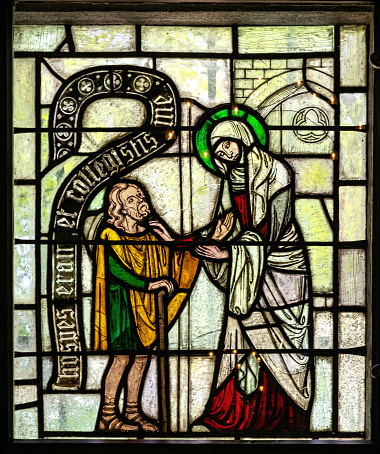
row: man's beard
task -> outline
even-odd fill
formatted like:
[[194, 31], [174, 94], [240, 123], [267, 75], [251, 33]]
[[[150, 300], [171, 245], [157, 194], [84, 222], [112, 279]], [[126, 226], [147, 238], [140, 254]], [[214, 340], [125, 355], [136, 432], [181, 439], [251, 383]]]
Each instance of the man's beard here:
[[[145, 216], [139, 213], [139, 211], [132, 208], [126, 208], [126, 216], [128, 216], [139, 223], [140, 225], [144, 219], [149, 216]], [[148, 211], [148, 215], [149, 213], [151, 211]]]

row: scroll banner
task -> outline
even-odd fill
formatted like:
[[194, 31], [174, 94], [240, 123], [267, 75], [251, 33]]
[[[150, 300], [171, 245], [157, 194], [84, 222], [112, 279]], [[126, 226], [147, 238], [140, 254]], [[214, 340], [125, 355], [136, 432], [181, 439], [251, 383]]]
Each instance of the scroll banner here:
[[[52, 260], [53, 278], [52, 297], [50, 303], [50, 318], [51, 334], [56, 351], [63, 354], [56, 357], [49, 386], [55, 390], [77, 390], [83, 388], [85, 380], [85, 366], [81, 352], [85, 352], [82, 321], [81, 292], [81, 271], [77, 265], [82, 247], [77, 243], [81, 236], [81, 218], [83, 213], [95, 194], [103, 188], [111, 178], [126, 175], [131, 171], [169, 148], [175, 140], [166, 138], [167, 129], [176, 127], [180, 118], [180, 104], [177, 90], [173, 83], [164, 75], [156, 71], [127, 66], [119, 67], [91, 68], [68, 79], [56, 97], [54, 114], [51, 126], [63, 130], [51, 133], [51, 142], [53, 146], [50, 156], [52, 168], [77, 151], [80, 145], [80, 136], [76, 130], [70, 131], [70, 128], [75, 128], [83, 115], [81, 109], [98, 95], [112, 97], [117, 95], [127, 98], [140, 98], [144, 103], [147, 113], [147, 119], [138, 132], [132, 132], [128, 135], [105, 146], [94, 156], [89, 157], [69, 175], [56, 198], [52, 215]], [[86, 85], [88, 93], [84, 93]]]

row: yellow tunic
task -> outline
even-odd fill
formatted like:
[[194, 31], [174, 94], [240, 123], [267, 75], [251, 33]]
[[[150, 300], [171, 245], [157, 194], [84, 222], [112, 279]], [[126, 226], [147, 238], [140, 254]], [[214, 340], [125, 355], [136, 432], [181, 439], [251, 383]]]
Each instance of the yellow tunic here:
[[[158, 242], [156, 237], [151, 232], [144, 232], [139, 236], [132, 236], [122, 235], [111, 228], [106, 228], [101, 234], [100, 239], [107, 241], [121, 241], [121, 244], [114, 244], [110, 245], [115, 254], [126, 269], [145, 280], [172, 277], [177, 283], [178, 287], [177, 292], [172, 295], [167, 306], [168, 325], [172, 322], [185, 301], [197, 273], [199, 263], [198, 259], [193, 257], [188, 251], [178, 250], [173, 251]], [[94, 330], [94, 350], [107, 350], [110, 346], [107, 319], [107, 291], [106, 270], [108, 265], [107, 256], [105, 252], [105, 245], [98, 245], [96, 251], [95, 311]], [[148, 349], [156, 339], [156, 327], [157, 319], [154, 293], [152, 293], [129, 287], [129, 303], [133, 314], [138, 336], [143, 346]], [[156, 242], [156, 244], [130, 244], [131, 241]]]

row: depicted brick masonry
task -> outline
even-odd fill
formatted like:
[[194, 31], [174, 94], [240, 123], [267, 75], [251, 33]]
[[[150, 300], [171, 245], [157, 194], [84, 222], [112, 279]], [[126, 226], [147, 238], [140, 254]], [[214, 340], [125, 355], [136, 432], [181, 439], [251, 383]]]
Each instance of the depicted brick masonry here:
[[277, 59], [271, 60], [267, 59], [261, 60], [256, 59], [254, 60], [234, 60], [234, 96], [237, 103], [243, 104], [250, 95], [262, 84], [268, 80], [290, 70], [298, 69], [302, 68], [303, 63], [302, 59], [294, 59], [290, 60], [284, 59]]
[[[234, 96], [237, 103], [243, 104], [250, 95], [261, 85], [272, 78], [280, 75], [288, 71], [292, 71], [301, 69], [303, 65], [303, 59], [275, 59], [271, 60], [267, 59], [261, 60], [257, 59], [253, 60], [243, 60], [234, 60]], [[308, 58], [306, 64], [307, 68], [318, 68], [320, 71], [333, 76], [334, 59], [330, 58]]]

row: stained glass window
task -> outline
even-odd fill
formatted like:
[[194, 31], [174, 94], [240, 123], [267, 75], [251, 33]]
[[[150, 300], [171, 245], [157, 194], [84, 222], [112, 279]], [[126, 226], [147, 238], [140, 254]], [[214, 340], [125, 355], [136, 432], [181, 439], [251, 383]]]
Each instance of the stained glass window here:
[[367, 304], [369, 181], [367, 25], [253, 26], [21, 25], [14, 26], [14, 319], [14, 396], [13, 435], [14, 439], [89, 438], [209, 438], [216, 439], [295, 438], [365, 438], [368, 410], [366, 406], [368, 338]]

